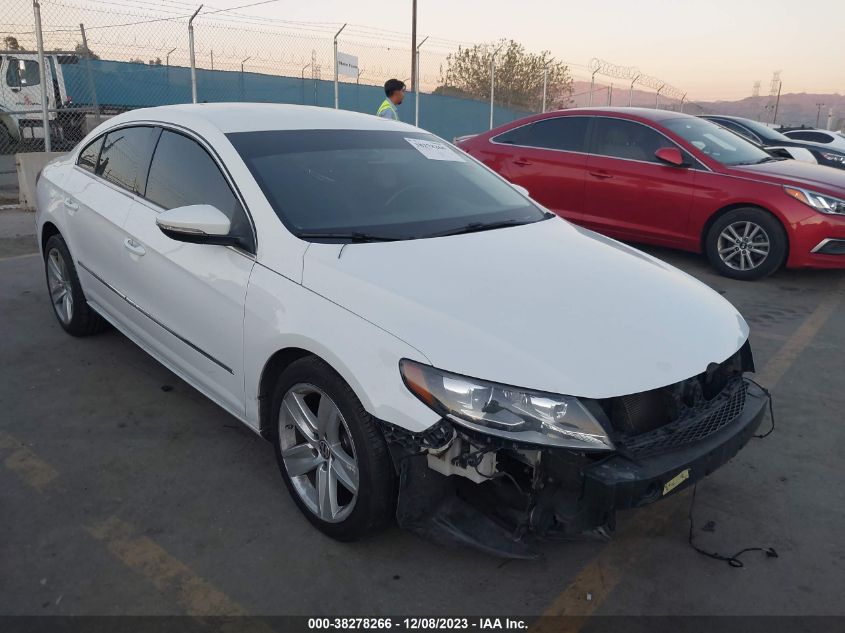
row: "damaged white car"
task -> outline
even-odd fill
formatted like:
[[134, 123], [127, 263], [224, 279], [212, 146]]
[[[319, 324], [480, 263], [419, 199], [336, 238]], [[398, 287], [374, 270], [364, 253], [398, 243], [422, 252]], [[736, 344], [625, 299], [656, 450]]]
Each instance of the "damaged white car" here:
[[39, 177], [37, 221], [50, 296], [59, 323], [72, 335], [93, 334], [109, 322], [166, 366], [275, 445], [282, 476], [302, 513], [325, 534], [344, 540], [362, 537], [396, 517], [400, 525], [439, 541], [467, 543], [502, 555], [528, 556], [530, 536], [611, 531], [616, 510], [653, 502], [704, 477], [732, 457], [751, 437], [763, 417], [768, 395], [743, 375], [753, 369], [746, 322], [726, 300], [691, 277], [643, 253], [556, 218], [480, 163], [421, 129], [365, 115], [319, 108], [258, 104], [201, 104], [138, 110], [115, 117], [87, 136], [74, 152], [49, 164]]

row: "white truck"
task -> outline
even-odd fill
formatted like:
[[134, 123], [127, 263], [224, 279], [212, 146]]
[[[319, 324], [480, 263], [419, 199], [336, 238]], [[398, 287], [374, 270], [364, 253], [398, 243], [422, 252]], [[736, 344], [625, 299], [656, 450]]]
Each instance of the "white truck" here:
[[12, 153], [23, 143], [43, 138], [42, 91], [42, 82], [46, 82], [48, 117], [50, 121], [51, 139], [59, 146], [73, 145], [84, 136], [85, 110], [71, 108], [71, 97], [67, 92], [62, 67], [67, 64], [79, 64], [79, 57], [72, 53], [49, 53], [44, 55], [46, 68], [40, 68], [37, 52], [0, 51], [0, 153]]

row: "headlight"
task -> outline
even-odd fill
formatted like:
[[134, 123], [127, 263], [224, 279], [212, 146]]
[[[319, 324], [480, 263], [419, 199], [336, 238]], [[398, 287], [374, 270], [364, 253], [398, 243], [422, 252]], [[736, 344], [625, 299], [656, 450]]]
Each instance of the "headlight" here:
[[795, 187], [784, 186], [784, 191], [790, 196], [825, 214], [845, 214], [845, 201], [837, 198]]
[[604, 429], [577, 398], [516, 388], [457, 375], [404, 359], [400, 363], [400, 369], [404, 382], [413, 394], [437, 413], [463, 426], [481, 432], [519, 442], [591, 450], [612, 450], [613, 446]]
[[845, 164], [845, 155], [826, 152], [822, 151], [821, 154], [825, 159], [831, 161]]

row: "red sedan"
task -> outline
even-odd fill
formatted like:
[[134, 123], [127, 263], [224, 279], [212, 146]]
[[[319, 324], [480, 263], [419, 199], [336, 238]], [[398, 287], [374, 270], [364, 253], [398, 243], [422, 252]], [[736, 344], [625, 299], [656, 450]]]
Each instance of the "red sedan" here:
[[748, 281], [768, 275], [782, 267], [845, 268], [845, 171], [774, 157], [729, 131], [706, 120], [670, 111], [630, 108], [593, 108], [552, 112], [525, 118], [476, 136], [458, 139], [457, 145], [511, 181], [526, 188], [534, 199], [566, 219], [619, 239], [706, 253], [713, 266], [723, 275]]

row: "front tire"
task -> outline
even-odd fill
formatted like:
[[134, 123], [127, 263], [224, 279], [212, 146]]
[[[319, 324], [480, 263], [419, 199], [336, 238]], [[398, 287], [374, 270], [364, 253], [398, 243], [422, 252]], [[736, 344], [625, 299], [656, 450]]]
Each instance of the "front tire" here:
[[350, 541], [366, 537], [385, 525], [393, 514], [396, 496], [395, 477], [385, 441], [373, 417], [367, 413], [350, 387], [327, 363], [312, 355], [292, 363], [279, 377], [274, 390], [272, 411], [276, 417], [273, 440], [278, 464], [283, 478], [296, 504], [310, 522], [327, 535], [340, 541]]
[[762, 209], [748, 207], [733, 210], [719, 217], [708, 230], [705, 240], [705, 250], [711, 265], [723, 276], [741, 280], [756, 280], [770, 275], [783, 266], [787, 256], [788, 240], [784, 228], [776, 218]]
[[66, 243], [59, 234], [51, 236], [47, 241], [44, 249], [45, 271], [49, 295], [55, 316], [64, 330], [71, 335], [79, 337], [99, 333], [108, 327], [108, 323], [87, 304], [79, 279]]

